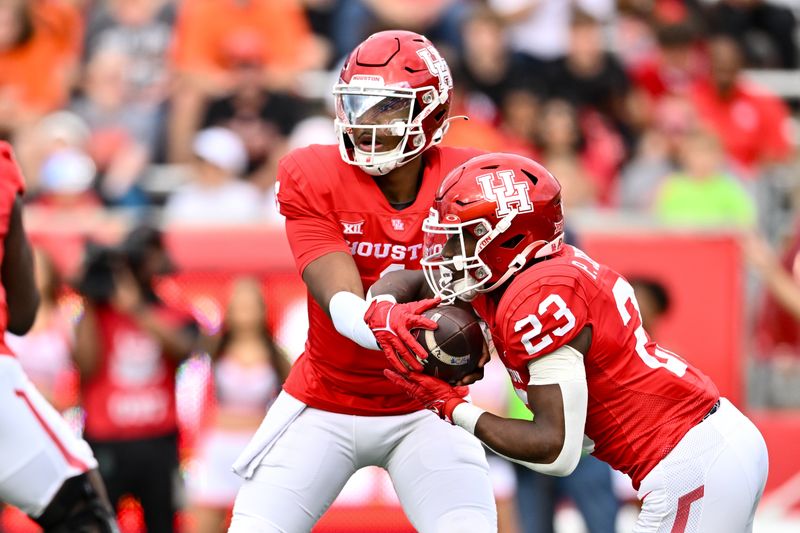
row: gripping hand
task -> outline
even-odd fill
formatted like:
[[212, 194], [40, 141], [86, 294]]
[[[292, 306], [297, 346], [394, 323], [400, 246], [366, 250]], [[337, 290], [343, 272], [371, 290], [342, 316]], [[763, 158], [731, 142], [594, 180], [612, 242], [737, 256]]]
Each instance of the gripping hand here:
[[401, 374], [407, 374], [410, 370], [421, 371], [423, 367], [423, 362], [427, 357], [427, 353], [410, 332], [411, 329], [419, 328], [432, 330], [438, 327], [437, 323], [420, 315], [425, 311], [437, 306], [441, 300], [437, 298], [408, 303], [399, 304], [387, 299], [378, 298], [372, 301], [364, 316], [364, 320], [374, 335], [379, 345], [393, 367]]
[[452, 423], [452, 413], [457, 405], [466, 402], [465, 397], [469, 392], [467, 386], [458, 386], [454, 387], [437, 378], [419, 373], [411, 373], [405, 376], [399, 374], [387, 368], [384, 373], [388, 379], [405, 391], [408, 396], [419, 401], [427, 409], [431, 410], [441, 418]]

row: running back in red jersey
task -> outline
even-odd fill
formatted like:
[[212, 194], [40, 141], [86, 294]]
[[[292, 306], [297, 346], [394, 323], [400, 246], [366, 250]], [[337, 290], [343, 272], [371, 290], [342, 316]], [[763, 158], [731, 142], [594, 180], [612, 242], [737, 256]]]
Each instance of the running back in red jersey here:
[[594, 455], [631, 476], [635, 483], [666, 455], [715, 403], [719, 397], [718, 389], [709, 378], [682, 358], [652, 341], [642, 326], [638, 303], [631, 286], [624, 277], [607, 267], [596, 262], [578, 248], [566, 245], [563, 250], [546, 261], [533, 265], [515, 277], [492, 313], [483, 297], [477, 307], [493, 325], [498, 335], [493, 338], [518, 394], [527, 404], [526, 390], [530, 380], [529, 363], [571, 342], [585, 326], [591, 326], [591, 346], [584, 359], [589, 396], [585, 433], [594, 443]]

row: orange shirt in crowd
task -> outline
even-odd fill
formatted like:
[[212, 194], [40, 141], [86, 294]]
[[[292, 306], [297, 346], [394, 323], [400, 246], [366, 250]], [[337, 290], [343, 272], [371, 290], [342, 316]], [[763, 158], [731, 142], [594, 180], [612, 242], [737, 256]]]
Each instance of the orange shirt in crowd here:
[[69, 77], [80, 52], [83, 35], [83, 23], [79, 12], [69, 3], [59, 0], [39, 0], [33, 5], [34, 31], [32, 38], [17, 48], [0, 53], [0, 96], [17, 103], [29, 111], [37, 113], [44, 113], [57, 109], [66, 103], [69, 92]]
[[265, 65], [288, 70], [296, 70], [304, 67], [304, 54], [311, 42], [312, 37], [308, 23], [297, 0], [189, 0], [184, 3], [178, 19], [172, 53], [175, 64], [179, 70], [195, 72], [217, 72], [227, 70], [231, 56], [240, 57], [245, 54]]
[[738, 83], [729, 98], [722, 98], [710, 82], [696, 84], [691, 93], [691, 98], [701, 120], [713, 129], [720, 138], [726, 153], [740, 168], [745, 176], [752, 177], [758, 173], [759, 165], [766, 163], [784, 161], [792, 155], [792, 143], [788, 109], [785, 103], [777, 97], [747, 83]]

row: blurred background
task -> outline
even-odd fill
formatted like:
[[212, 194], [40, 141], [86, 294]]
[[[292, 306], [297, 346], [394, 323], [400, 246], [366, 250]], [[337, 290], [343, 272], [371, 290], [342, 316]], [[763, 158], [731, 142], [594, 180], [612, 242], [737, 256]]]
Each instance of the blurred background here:
[[[306, 326], [304, 288], [295, 270], [272, 193], [278, 159], [290, 149], [313, 143], [334, 143], [331, 89], [345, 54], [374, 30], [402, 28], [426, 34], [446, 57], [454, 74], [455, 95], [451, 114], [470, 117], [452, 122], [443, 144], [522, 153], [542, 161], [561, 182], [572, 242], [632, 280], [651, 335], [711, 375], [721, 392], [751, 416], [766, 438], [770, 452], [770, 476], [755, 526], [757, 532], [800, 531], [800, 459], [793, 446], [800, 441], [800, 233], [797, 128], [800, 112], [798, 0], [0, 0], [0, 137], [12, 143], [27, 180], [26, 226], [37, 248], [37, 273], [45, 300], [33, 331], [24, 338], [8, 340], [41, 390], [81, 431], [91, 429], [91, 409], [83, 409], [91, 374], [80, 366], [81, 342], [105, 346], [101, 332], [75, 334], [99, 298], [89, 278], [101, 272], [98, 248], [122, 254], [135, 281], [109, 290], [120, 309], [131, 311], [140, 298], [180, 312], [196, 337], [215, 340], [163, 367], [175, 374], [177, 461], [173, 498], [175, 531], [221, 532], [238, 485], [226, 468], [256, 426], [285, 374], [284, 363], [302, 352]], [[588, 457], [572, 481], [535, 478], [491, 457], [502, 533], [629, 531], [638, 509], [629, 481]], [[360, 470], [315, 532], [412, 532], [383, 472]], [[501, 367], [475, 388], [475, 401], [500, 414], [519, 413]], [[118, 506], [125, 533], [145, 532], [143, 503], [121, 490]], [[158, 230], [162, 269], [140, 255], [153, 241], [130, 244], [142, 224]], [[37, 531], [19, 512], [6, 508], [0, 517], [0, 532]], [[248, 383], [251, 396], [235, 394], [253, 367], [265, 378]], [[132, 342], [127, 348], [145, 361], [147, 344]]]

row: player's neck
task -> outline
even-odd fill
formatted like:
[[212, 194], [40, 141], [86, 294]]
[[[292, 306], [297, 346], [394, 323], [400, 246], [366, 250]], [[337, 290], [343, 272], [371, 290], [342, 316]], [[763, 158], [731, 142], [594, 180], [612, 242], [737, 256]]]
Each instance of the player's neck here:
[[388, 201], [393, 204], [399, 204], [412, 201], [415, 199], [422, 181], [423, 157], [418, 157], [404, 165], [395, 169], [383, 176], [376, 176], [374, 179]]

